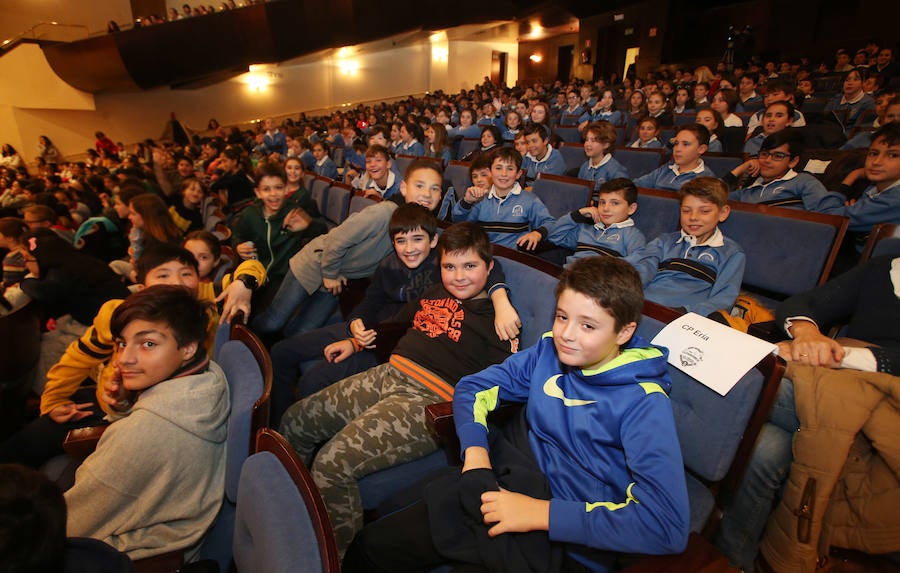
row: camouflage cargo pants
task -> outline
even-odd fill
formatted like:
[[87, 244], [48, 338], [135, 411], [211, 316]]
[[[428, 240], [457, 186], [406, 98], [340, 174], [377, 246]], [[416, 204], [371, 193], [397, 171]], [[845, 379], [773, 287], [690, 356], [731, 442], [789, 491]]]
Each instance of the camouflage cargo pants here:
[[422, 457], [436, 450], [437, 446], [430, 436], [425, 423], [425, 406], [442, 400], [435, 393], [389, 364], [383, 364], [332, 385], [292, 405], [282, 417], [281, 432], [309, 466], [310, 457], [318, 444], [325, 442], [309, 469], [323, 496], [334, 528], [339, 550], [343, 553], [358, 530], [362, 528], [363, 510], [357, 481], [368, 474]]

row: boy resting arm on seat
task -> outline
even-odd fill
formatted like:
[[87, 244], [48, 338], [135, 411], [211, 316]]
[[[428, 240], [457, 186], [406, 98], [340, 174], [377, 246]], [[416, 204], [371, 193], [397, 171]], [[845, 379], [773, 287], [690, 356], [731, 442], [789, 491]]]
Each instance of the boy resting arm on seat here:
[[130, 415], [111, 424], [94, 451], [77, 470], [74, 486], [65, 493], [68, 510], [67, 534], [99, 539], [137, 559], [183, 549], [188, 550], [188, 560], [218, 513], [224, 492], [226, 431], [230, 408], [229, 388], [222, 369], [210, 361], [203, 347], [207, 327], [208, 307], [184, 287], [163, 285], [148, 288], [130, 296], [112, 314], [111, 331], [118, 345], [114, 365], [118, 380], [136, 399]]
[[719, 309], [731, 309], [739, 293], [745, 266], [745, 255], [739, 244], [723, 235], [717, 224], [725, 221], [731, 212], [727, 203], [728, 189], [722, 181], [713, 177], [698, 177], [685, 184], [679, 191], [681, 207], [681, 230], [663, 235], [651, 241], [644, 249], [627, 258], [640, 272], [646, 298], [661, 304], [706, 316]]
[[600, 185], [597, 206], [584, 207], [560, 218], [550, 232], [547, 241], [576, 251], [566, 259], [567, 264], [584, 257], [595, 255], [622, 257], [630, 255], [644, 247], [646, 240], [642, 232], [635, 225], [630, 216], [637, 210], [637, 188], [628, 178], [615, 178]]
[[522, 157], [514, 148], [500, 148], [493, 153], [491, 167], [492, 186], [486, 194], [482, 189], [473, 186], [467, 190], [465, 195], [453, 208], [453, 222], [468, 221], [477, 222], [488, 234], [491, 242], [513, 249], [521, 247], [527, 250], [534, 250], [540, 241], [546, 237], [549, 229], [554, 224], [554, 220], [541, 200], [531, 192], [524, 192], [518, 181], [521, 174]]
[[[413, 563], [431, 566], [456, 560], [490, 567], [500, 561], [519, 570], [544, 570], [552, 552], [565, 551], [561, 570], [604, 571], [614, 556], [604, 552], [675, 553], [685, 548], [689, 526], [689, 507], [682, 459], [668, 392], [667, 352], [634, 335], [643, 305], [639, 276], [627, 262], [606, 256], [579, 260], [563, 272], [556, 290], [557, 308], [553, 329], [537, 344], [458, 383], [453, 403], [454, 417], [464, 459], [462, 474], [434, 482], [426, 490], [426, 500], [366, 527], [348, 551], [343, 570], [408, 571]], [[527, 403], [523, 415], [500, 428], [487, 424], [486, 417], [501, 401]], [[406, 555], [391, 551], [393, 535], [408, 538]], [[543, 489], [543, 497], [518, 493], [526, 489]], [[462, 508], [441, 513], [449, 504]], [[512, 535], [546, 531], [546, 535]]]

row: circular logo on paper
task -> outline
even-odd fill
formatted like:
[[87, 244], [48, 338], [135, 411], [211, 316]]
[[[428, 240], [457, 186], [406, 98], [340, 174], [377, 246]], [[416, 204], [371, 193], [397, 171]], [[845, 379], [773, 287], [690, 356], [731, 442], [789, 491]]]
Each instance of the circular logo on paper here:
[[682, 366], [689, 367], [694, 366], [703, 361], [703, 351], [696, 347], [688, 347], [681, 351], [679, 356]]

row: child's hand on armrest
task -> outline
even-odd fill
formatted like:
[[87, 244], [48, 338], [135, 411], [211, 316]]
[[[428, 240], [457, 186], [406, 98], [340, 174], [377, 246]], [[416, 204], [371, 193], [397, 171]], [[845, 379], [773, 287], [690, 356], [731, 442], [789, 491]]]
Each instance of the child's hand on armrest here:
[[532, 231], [520, 237], [515, 243], [520, 247], [522, 247], [527, 250], [534, 250], [543, 238], [540, 232], [536, 231]]
[[491, 491], [483, 493], [481, 497], [482, 503], [481, 509], [485, 524], [497, 524], [489, 529], [488, 534], [492, 537], [509, 532], [549, 531], [549, 519], [550, 501], [533, 498], [523, 494], [511, 492], [501, 488], [498, 492]]

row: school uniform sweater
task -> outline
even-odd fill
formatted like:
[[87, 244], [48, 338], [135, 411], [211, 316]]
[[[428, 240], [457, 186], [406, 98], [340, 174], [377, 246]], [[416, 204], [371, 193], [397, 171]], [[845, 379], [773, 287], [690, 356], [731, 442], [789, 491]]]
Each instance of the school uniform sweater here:
[[715, 177], [714, 171], [706, 167], [701, 158], [697, 167], [690, 171], [682, 172], [677, 164], [671, 163], [659, 167], [650, 173], [644, 175], [634, 179], [634, 184], [639, 187], [662, 189], [676, 191], [680, 189], [683, 184], [697, 177], [704, 176]]
[[336, 165], [330, 157], [326, 156], [316, 162], [313, 169], [316, 174], [322, 176], [337, 180], [339, 176]]
[[[781, 178], [765, 183], [761, 177], [757, 178], [750, 186], [744, 188], [731, 191], [729, 198], [737, 201], [787, 207], [801, 208], [809, 211], [826, 212], [843, 207], [844, 198], [841, 194], [827, 191], [820, 181], [806, 173], [798, 173], [791, 169]], [[723, 179], [730, 187], [738, 180], [729, 172]]]
[[843, 205], [833, 210], [828, 213], [846, 216], [850, 218], [849, 230], [856, 232], [868, 232], [877, 223], [889, 223], [900, 224], [900, 179], [884, 190], [879, 193], [874, 185], [868, 187], [853, 205]]
[[580, 119], [580, 123], [587, 122], [585, 121], [592, 123], [600, 121], [606, 121], [616, 126], [625, 125], [625, 118], [622, 112], [618, 110], [613, 110], [601, 111], [589, 111], [583, 114]]
[[689, 510], [683, 464], [668, 393], [671, 386], [666, 363], [667, 351], [635, 335], [619, 356], [594, 371], [564, 366], [559, 362], [551, 332], [546, 334], [540, 342], [498, 364], [464, 378], [456, 386], [453, 410], [462, 453], [470, 446], [489, 447], [486, 415], [502, 401], [527, 402], [528, 443], [550, 486], [549, 539], [566, 544], [570, 556], [593, 571], [604, 571], [598, 550], [657, 554], [679, 552], [685, 547], [689, 528]]
[[454, 222], [475, 221], [483, 228], [490, 238], [491, 242], [517, 250], [516, 241], [523, 235], [531, 231], [538, 231], [545, 238], [550, 228], [554, 225], [555, 221], [539, 198], [532, 193], [523, 191], [517, 182], [506, 196], [501, 199], [496, 193], [496, 189], [493, 185], [487, 196], [475, 204], [468, 203], [464, 198], [458, 201], [452, 210]]
[[575, 260], [589, 256], [602, 255], [617, 257], [622, 257], [632, 254], [645, 246], [646, 240], [642, 232], [635, 225], [631, 217], [622, 222], [605, 226], [601, 223], [595, 223], [591, 217], [576, 210], [561, 217], [550, 231], [547, 237], [548, 241], [557, 245], [575, 250], [575, 253], [567, 258], [566, 263], [570, 264]]
[[590, 158], [582, 164], [579, 170], [577, 177], [584, 180], [589, 180], [594, 182], [593, 189], [596, 192], [602, 184], [609, 180], [616, 178], [627, 178], [628, 174], [627, 169], [610, 154], [606, 154], [597, 165], [592, 165]]
[[548, 150], [542, 158], [535, 158], [528, 153], [523, 160], [522, 169], [525, 173], [526, 184], [530, 185], [537, 177], [538, 173], [546, 173], [558, 175], [565, 175], [566, 169], [565, 161], [559, 151], [556, 149], [548, 147]]
[[627, 258], [637, 269], [641, 277], [646, 298], [663, 305], [679, 308], [705, 316], [719, 309], [730, 309], [739, 293], [745, 266], [745, 255], [739, 244], [725, 237], [717, 227], [713, 236], [702, 245], [697, 245], [695, 238], [681, 231], [663, 235], [648, 243], [644, 249]]

